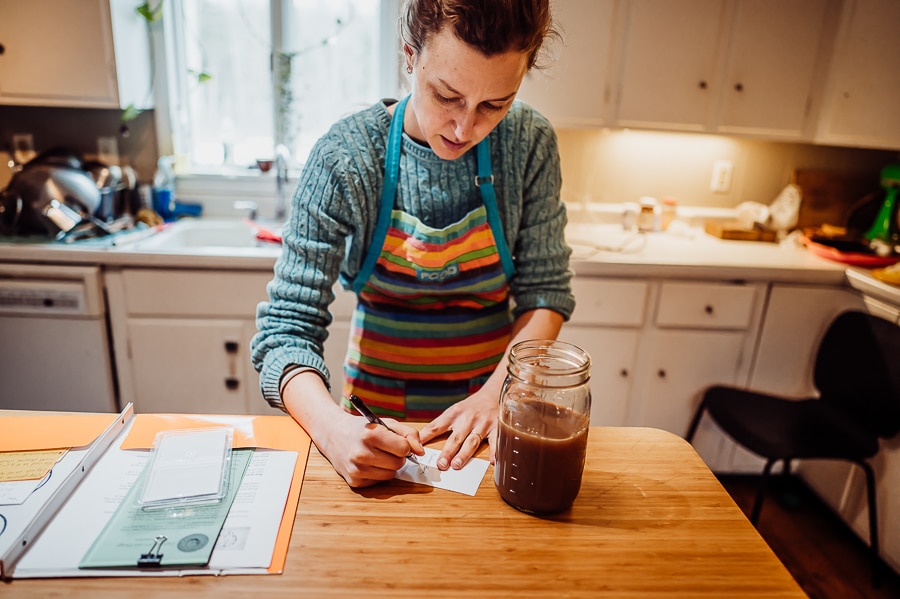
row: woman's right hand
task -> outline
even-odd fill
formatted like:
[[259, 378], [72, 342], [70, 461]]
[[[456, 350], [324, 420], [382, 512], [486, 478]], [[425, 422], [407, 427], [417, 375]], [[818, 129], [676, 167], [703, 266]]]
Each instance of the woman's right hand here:
[[347, 412], [335, 403], [319, 375], [311, 371], [299, 374], [289, 381], [282, 392], [285, 408], [309, 435], [319, 450], [332, 465], [336, 472], [352, 487], [365, 487], [393, 478], [397, 470], [403, 466], [408, 454], [425, 455], [416, 429], [389, 419], [387, 423], [394, 432], [381, 425], [368, 423], [365, 418]]
[[406, 462], [406, 457], [412, 452], [420, 456], [424, 455], [424, 449], [418, 438], [418, 430], [391, 420], [386, 421], [391, 430], [381, 425], [368, 423], [365, 418], [342, 411], [341, 415], [332, 419], [333, 429], [313, 437], [314, 442], [339, 475], [352, 487], [367, 487], [382, 481], [392, 479], [396, 473]]

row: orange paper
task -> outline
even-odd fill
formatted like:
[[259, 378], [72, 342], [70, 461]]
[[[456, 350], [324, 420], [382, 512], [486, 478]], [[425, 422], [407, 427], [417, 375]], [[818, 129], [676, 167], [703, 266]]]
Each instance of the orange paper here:
[[23, 416], [10, 416], [0, 415], [0, 452], [19, 451], [31, 451], [83, 447], [89, 445], [117, 418], [118, 414], [72, 413], [66, 415], [35, 412], [35, 415]]

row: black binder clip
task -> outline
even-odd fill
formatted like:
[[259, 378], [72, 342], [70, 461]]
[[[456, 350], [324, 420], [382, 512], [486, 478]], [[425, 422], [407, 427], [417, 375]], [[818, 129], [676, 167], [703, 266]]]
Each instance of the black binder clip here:
[[161, 551], [162, 545], [167, 539], [167, 537], [163, 535], [156, 536], [153, 544], [151, 547], [149, 552], [141, 554], [140, 558], [137, 563], [138, 566], [146, 566], [157, 567], [161, 566], [161, 562], [163, 555]]

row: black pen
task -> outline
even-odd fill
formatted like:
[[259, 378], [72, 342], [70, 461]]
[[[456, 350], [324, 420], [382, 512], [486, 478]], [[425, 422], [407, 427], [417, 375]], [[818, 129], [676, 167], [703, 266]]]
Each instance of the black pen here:
[[[383, 426], [388, 430], [397, 435], [402, 436], [391, 428], [374, 413], [371, 410], [359, 397], [353, 394], [349, 394], [349, 401], [354, 408], [371, 423], [374, 423]], [[414, 454], [410, 453], [407, 457], [407, 459], [422, 469], [422, 466]]]

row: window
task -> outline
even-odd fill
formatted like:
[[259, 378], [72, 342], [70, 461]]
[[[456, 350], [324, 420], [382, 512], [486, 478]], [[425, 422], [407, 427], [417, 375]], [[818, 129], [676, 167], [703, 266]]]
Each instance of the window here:
[[178, 155], [181, 171], [227, 173], [255, 168], [259, 159], [272, 159], [277, 143], [288, 146], [294, 166], [304, 161], [315, 141], [340, 117], [376, 102], [381, 97], [398, 95], [400, 48], [397, 26], [397, 0], [166, 0], [163, 21], [165, 43], [168, 120], [172, 151]]

